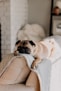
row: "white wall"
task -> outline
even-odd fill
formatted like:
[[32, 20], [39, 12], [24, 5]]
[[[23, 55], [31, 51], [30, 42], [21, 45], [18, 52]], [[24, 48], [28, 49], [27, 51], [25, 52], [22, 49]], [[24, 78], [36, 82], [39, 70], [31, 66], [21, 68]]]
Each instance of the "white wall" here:
[[0, 16], [1, 30], [2, 30], [1, 33], [1, 39], [2, 39], [1, 43], [2, 47], [1, 45], [2, 52], [1, 50], [2, 54], [2, 58], [6, 55], [10, 53], [10, 44], [11, 46], [10, 41], [11, 40], [10, 37], [11, 37], [10, 34], [10, 1], [8, 0], [3, 1], [5, 2], [0, 2]]
[[50, 19], [50, 10], [51, 6], [50, 8], [51, 4], [51, 0], [29, 0], [29, 14], [28, 19], [29, 23], [37, 23], [43, 26], [47, 34], [49, 33], [49, 29]]
[[10, 4], [11, 10], [11, 52], [12, 52], [15, 44], [17, 31], [21, 28], [20, 27], [28, 22], [28, 0], [11, 0], [11, 6]]
[[14, 51], [13, 50], [15, 44], [17, 31], [18, 31], [20, 27], [28, 22], [28, 0], [3, 0], [5, 1], [2, 0], [2, 2], [0, 2], [0, 20], [2, 27], [2, 33], [1, 31], [2, 39], [1, 43], [2, 45], [2, 58], [4, 58], [4, 56]]

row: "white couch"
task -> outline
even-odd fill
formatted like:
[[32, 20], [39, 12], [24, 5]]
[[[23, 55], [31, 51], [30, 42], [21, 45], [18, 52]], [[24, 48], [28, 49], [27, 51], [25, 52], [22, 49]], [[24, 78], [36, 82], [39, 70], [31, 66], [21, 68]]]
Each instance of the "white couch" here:
[[61, 57], [59, 60], [53, 63], [52, 62], [51, 73], [50, 86], [50, 91], [61, 91]]

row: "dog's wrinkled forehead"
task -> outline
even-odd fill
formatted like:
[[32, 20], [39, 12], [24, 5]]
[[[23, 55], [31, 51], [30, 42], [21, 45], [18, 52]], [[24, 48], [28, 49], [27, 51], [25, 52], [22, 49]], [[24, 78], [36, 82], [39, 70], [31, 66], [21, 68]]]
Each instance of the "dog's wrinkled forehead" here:
[[29, 43], [33, 46], [35, 46], [35, 43], [31, 40], [23, 40], [22, 43], [23, 45], [27, 45]]
[[24, 45], [28, 44], [28, 40], [22, 40], [22, 44]]

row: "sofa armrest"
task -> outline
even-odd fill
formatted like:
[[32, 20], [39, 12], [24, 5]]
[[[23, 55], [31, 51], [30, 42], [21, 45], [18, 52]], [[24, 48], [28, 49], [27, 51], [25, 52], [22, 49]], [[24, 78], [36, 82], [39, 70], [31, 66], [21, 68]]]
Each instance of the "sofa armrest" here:
[[31, 87], [21, 84], [17, 84], [13, 85], [0, 85], [0, 90], [3, 91], [35, 91], [33, 87]]
[[0, 73], [2, 70], [10, 59], [15, 56], [13, 55], [15, 54], [11, 53], [7, 55], [1, 60], [0, 65]]

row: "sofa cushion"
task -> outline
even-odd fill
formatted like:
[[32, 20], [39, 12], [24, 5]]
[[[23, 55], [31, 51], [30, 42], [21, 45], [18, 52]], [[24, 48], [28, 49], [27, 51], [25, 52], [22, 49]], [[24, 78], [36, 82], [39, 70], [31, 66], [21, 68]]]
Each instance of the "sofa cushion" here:
[[[0, 84], [10, 84], [21, 83], [25, 81], [27, 76], [28, 76], [28, 75], [30, 71], [29, 67], [27, 65], [26, 61], [24, 57], [16, 57], [18, 58], [14, 58], [12, 62], [11, 62], [9, 66], [8, 65], [2, 75], [0, 75]], [[6, 63], [8, 63], [7, 61]], [[1, 62], [1, 64], [2, 64], [2, 63]], [[5, 63], [5, 65], [6, 65], [6, 64]]]
[[11, 53], [7, 55], [1, 60], [0, 65], [0, 74], [1, 72], [6, 65], [10, 60], [13, 56], [14, 58], [14, 54], [12, 53]]

